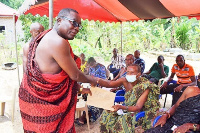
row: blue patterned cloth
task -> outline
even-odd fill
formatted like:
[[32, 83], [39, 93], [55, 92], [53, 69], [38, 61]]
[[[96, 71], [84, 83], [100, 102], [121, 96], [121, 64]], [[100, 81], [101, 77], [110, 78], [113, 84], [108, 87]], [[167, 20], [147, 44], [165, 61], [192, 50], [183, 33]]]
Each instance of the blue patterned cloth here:
[[91, 67], [89, 69], [89, 75], [92, 76], [104, 79], [106, 79], [106, 70], [105, 66], [102, 65], [98, 63], [95, 68]]
[[138, 64], [141, 68], [141, 73], [143, 73], [145, 68], [145, 61], [143, 59], [139, 58], [137, 59], [135, 59], [134, 64]]

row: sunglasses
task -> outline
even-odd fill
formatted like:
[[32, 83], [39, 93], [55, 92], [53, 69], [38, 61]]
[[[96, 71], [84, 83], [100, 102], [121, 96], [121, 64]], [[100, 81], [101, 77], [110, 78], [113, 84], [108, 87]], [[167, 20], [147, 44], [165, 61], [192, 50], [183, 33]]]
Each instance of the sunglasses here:
[[82, 25], [77, 23], [76, 21], [63, 16], [61, 17], [65, 19], [65, 20], [69, 20], [74, 27], [79, 27], [77, 28], [82, 29]]

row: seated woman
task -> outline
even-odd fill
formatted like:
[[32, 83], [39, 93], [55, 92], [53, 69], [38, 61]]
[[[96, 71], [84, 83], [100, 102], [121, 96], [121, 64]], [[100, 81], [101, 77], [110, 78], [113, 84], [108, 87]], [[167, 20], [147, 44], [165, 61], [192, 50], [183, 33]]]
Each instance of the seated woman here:
[[[162, 116], [155, 125], [154, 128], [151, 129], [146, 131], [146, 133], [184, 133], [190, 130], [192, 130], [199, 133], [200, 129], [200, 80], [199, 78], [197, 83], [198, 87], [194, 86], [190, 86], [186, 88], [186, 89], [181, 96], [177, 102], [171, 108], [170, 110], [163, 115]], [[178, 127], [172, 131], [171, 129], [174, 125]]]
[[[102, 114], [100, 121], [100, 128], [101, 132], [110, 133], [114, 132], [127, 133], [133, 133], [135, 128], [136, 121], [135, 120], [135, 115], [136, 113], [141, 111], [145, 111], [145, 117], [139, 121], [138, 125], [142, 124], [143, 129], [149, 129], [151, 126], [151, 119], [155, 117], [155, 115], [159, 108], [159, 102], [158, 98], [159, 94], [159, 89], [156, 85], [149, 82], [146, 78], [140, 77], [141, 73], [141, 69], [139, 65], [135, 64], [131, 64], [127, 69], [127, 73], [126, 77], [118, 79], [117, 81], [110, 81], [101, 79], [97, 79], [97, 83], [101, 86], [108, 87], [117, 87], [123, 84], [126, 90], [125, 97], [125, 105], [115, 105], [113, 106], [114, 110], [114, 112], [112, 112], [105, 110]], [[119, 109], [123, 109], [122, 110], [127, 112], [127, 113], [123, 115], [119, 115], [115, 112], [119, 110]]]

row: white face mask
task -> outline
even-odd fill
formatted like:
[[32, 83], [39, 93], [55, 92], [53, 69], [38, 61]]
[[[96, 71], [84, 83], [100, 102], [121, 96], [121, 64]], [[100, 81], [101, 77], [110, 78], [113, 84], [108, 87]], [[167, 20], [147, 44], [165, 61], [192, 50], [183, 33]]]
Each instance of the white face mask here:
[[131, 83], [137, 80], [136, 76], [138, 75], [126, 75], [126, 80]]

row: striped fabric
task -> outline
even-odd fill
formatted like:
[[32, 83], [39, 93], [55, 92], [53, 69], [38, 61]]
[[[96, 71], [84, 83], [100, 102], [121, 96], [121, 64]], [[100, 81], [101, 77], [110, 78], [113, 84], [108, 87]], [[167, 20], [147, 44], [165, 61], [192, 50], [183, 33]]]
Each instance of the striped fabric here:
[[175, 73], [178, 79], [178, 84], [187, 84], [192, 82], [190, 77], [195, 76], [195, 74], [193, 68], [193, 67], [188, 64], [185, 64], [183, 68], [181, 70], [177, 64], [174, 64], [172, 68], [172, 73]]
[[[42, 74], [36, 62], [34, 62], [34, 58], [36, 49], [41, 39], [48, 31], [44, 31], [39, 37], [38, 36], [35, 42], [31, 43], [29, 50], [28, 57], [27, 70], [23, 77], [23, 80], [20, 87], [19, 92], [19, 102], [21, 115], [23, 124], [24, 132], [27, 133], [36, 133], [34, 132], [41, 133], [75, 133], [74, 119], [76, 106], [77, 94], [77, 84], [75, 81], [71, 80], [69, 76], [63, 71], [58, 74]], [[80, 59], [72, 53], [72, 49], [70, 49], [71, 55], [74, 59], [80, 68]]]

